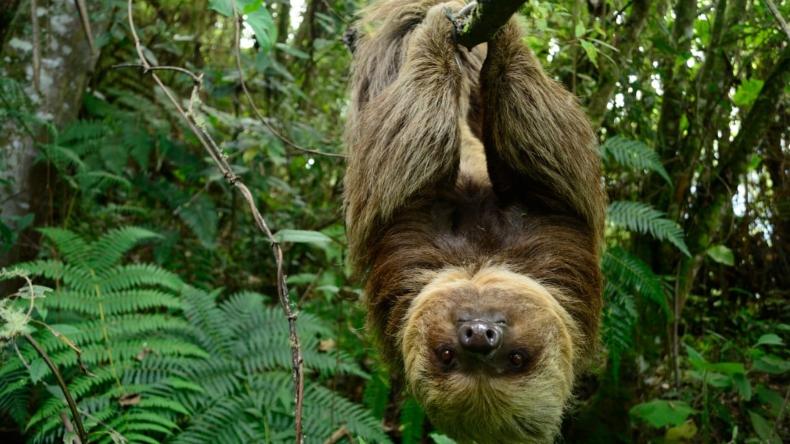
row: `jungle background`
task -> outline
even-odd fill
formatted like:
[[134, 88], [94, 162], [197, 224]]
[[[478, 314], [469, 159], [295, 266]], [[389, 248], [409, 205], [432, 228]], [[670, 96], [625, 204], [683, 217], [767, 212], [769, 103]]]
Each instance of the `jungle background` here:
[[[272, 241], [259, 230], [246, 199], [227, 178], [237, 174], [282, 248], [280, 265], [297, 326], [304, 363], [304, 442], [445, 443], [452, 441], [431, 427], [418, 405], [391, 383], [366, 334], [359, 282], [350, 281], [343, 259], [344, 231], [340, 207], [344, 166], [342, 141], [350, 57], [341, 37], [363, 5], [360, 0], [208, 0], [133, 0], [131, 6], [140, 52], [130, 31], [126, 1], [0, 0], [0, 258], [1, 274], [0, 442], [35, 442], [266, 443], [294, 442], [295, 423], [289, 323], [279, 302], [278, 265]], [[528, 0], [521, 10], [530, 45], [551, 75], [577, 94], [599, 132], [611, 209], [602, 266], [607, 279], [600, 356], [576, 389], [576, 402], [562, 425], [566, 443], [789, 443], [790, 336], [790, 40], [776, 16], [790, 17], [790, 0]], [[218, 168], [201, 144], [210, 136], [231, 173]], [[153, 79], [156, 74], [186, 114], [182, 115]], [[143, 70], [138, 53], [152, 65], [184, 70]], [[60, 385], [67, 387], [80, 420], [76, 421]]]

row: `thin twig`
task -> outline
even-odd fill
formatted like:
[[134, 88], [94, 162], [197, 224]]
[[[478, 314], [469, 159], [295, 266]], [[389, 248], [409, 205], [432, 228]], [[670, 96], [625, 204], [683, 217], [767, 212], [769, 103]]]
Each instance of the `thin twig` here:
[[299, 337], [296, 328], [297, 313], [293, 313], [283, 269], [283, 254], [281, 246], [276, 240], [257, 207], [250, 191], [234, 173], [226, 158], [208, 133], [202, 128], [197, 127], [193, 113], [188, 114], [153, 70], [144, 56], [141, 42], [135, 30], [132, 11], [132, 0], [128, 0], [127, 5], [128, 20], [138, 56], [142, 65], [185, 121], [199, 142], [212, 158], [220, 171], [229, 183], [239, 189], [247, 202], [257, 226], [268, 238], [276, 261], [278, 298], [289, 324], [290, 344], [292, 359], [292, 371], [294, 388], [296, 443], [303, 444], [302, 427], [302, 409], [304, 386], [303, 362]]
[[76, 6], [83, 30], [86, 36], [87, 41], [92, 57], [97, 55], [93, 40], [93, 39], [88, 12], [85, 0], [75, 0], [75, 6]]
[[292, 142], [276, 131], [257, 108], [245, 82], [241, 63], [240, 44], [240, 31], [243, 24], [243, 17], [239, 14], [234, 0], [231, 0], [234, 15], [235, 31], [235, 46], [234, 44], [236, 65], [239, 76], [239, 81], [250, 106], [261, 122], [277, 137], [287, 145], [302, 152], [329, 157], [345, 158], [344, 154], [327, 153], [304, 148]]
[[43, 322], [35, 320], [30, 320], [31, 323], [35, 323], [44, 327], [54, 336], [56, 337], [66, 344], [75, 354], [77, 358], [79, 369], [85, 374], [90, 377], [96, 377], [96, 375], [89, 371], [87, 367], [84, 363], [82, 359], [82, 350], [74, 344], [74, 342], [64, 335], [57, 330]]
[[[70, 420], [65, 412], [61, 412], [60, 415], [61, 420], [63, 423], [66, 430], [70, 432], [74, 433], [74, 427]], [[79, 436], [74, 436], [71, 441], [72, 444], [82, 444], [82, 441]]]
[[199, 84], [202, 81], [201, 76], [197, 75], [186, 69], [178, 67], [170, 66], [148, 66], [138, 63], [123, 63], [121, 64], [112, 65], [110, 68], [115, 69], [131, 67], [142, 68], [143, 70], [143, 74], [147, 74], [149, 71], [162, 70], [170, 70], [180, 72], [187, 75], [191, 77], [194, 82]]
[[182, 210], [184, 208], [191, 206], [201, 195], [207, 191], [211, 182], [207, 181], [205, 185], [186, 202], [176, 207], [171, 214], [176, 217]]
[[40, 34], [37, 10], [37, 0], [30, 0], [31, 15], [32, 37], [32, 51], [33, 75], [34, 87], [36, 91], [40, 92], [40, 70], [41, 62], [40, 49], [39, 32]]
[[353, 438], [347, 430], [345, 425], [343, 425], [328, 438], [323, 444], [334, 444], [347, 435], [352, 444], [354, 444]]
[[87, 436], [75, 402], [70, 392], [66, 383], [57, 367], [51, 360], [47, 353], [33, 337], [28, 333], [23, 333], [23, 337], [28, 341], [42, 358], [55, 377], [58, 385], [61, 389], [66, 399], [67, 404], [72, 414], [74, 421], [76, 424], [79, 437], [82, 441], [87, 443]]
[[673, 365], [674, 382], [675, 390], [679, 392], [680, 391], [679, 348], [679, 338], [678, 338], [680, 318], [680, 291], [679, 287], [680, 277], [680, 263], [678, 269], [674, 292], [673, 329], [673, 351], [672, 355]]
[[106, 423], [99, 420], [99, 418], [81, 409], [78, 409], [79, 413], [85, 416], [90, 419], [94, 420], [98, 424], [106, 428], [109, 433], [112, 437], [114, 442], [126, 443], [128, 440], [116, 430], [112, 427]]
[[770, 444], [772, 443], [774, 438], [778, 432], [779, 425], [781, 425], [784, 414], [787, 410], [788, 402], [790, 399], [790, 386], [788, 386], [783, 402], [775, 421], [771, 433], [768, 438], [766, 442]]
[[770, 11], [774, 16], [779, 23], [780, 26], [787, 36], [789, 42], [790, 40], [790, 28], [785, 20], [781, 14], [771, 0], [764, 0], [765, 3]]

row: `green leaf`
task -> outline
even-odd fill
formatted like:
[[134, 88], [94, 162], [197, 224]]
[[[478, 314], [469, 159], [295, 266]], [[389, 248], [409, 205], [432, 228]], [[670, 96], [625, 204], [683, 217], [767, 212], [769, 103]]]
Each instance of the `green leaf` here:
[[597, 60], [598, 51], [596, 47], [591, 43], [582, 39], [580, 43], [586, 54], [590, 60], [596, 68], [598, 67]]
[[304, 243], [317, 244], [322, 244], [331, 243], [332, 239], [320, 232], [314, 231], [300, 230], [284, 229], [274, 234], [275, 240], [279, 242]]
[[32, 384], [37, 384], [45, 375], [49, 369], [46, 363], [43, 359], [39, 357], [33, 360], [30, 364], [29, 373], [31, 380]]
[[754, 346], [755, 347], [762, 345], [784, 345], [783, 341], [778, 335], [774, 334], [765, 334], [760, 337], [757, 342]]
[[209, 9], [212, 9], [227, 17], [233, 17], [233, 9], [230, 0], [209, 0]]
[[276, 48], [299, 59], [308, 59], [310, 58], [309, 54], [294, 47], [283, 43], [276, 43]]
[[700, 361], [695, 359], [691, 359], [690, 362], [696, 369], [712, 372], [720, 372], [732, 376], [736, 374], [745, 374], [745, 370], [742, 363], [729, 362], [717, 363], [711, 363], [704, 361]]
[[273, 42], [276, 42], [277, 38], [277, 31], [270, 13], [265, 7], [261, 7], [256, 9], [256, 10], [245, 15], [245, 23], [251, 27], [255, 35], [262, 52], [267, 53], [270, 51]]
[[742, 107], [751, 106], [756, 100], [763, 86], [764, 81], [757, 79], [746, 79], [739, 85], [733, 97], [733, 103], [737, 106]]
[[432, 432], [429, 436], [431, 437], [435, 444], [457, 444], [455, 443], [457, 442], [450, 438], [445, 435], [438, 432]]
[[739, 373], [733, 375], [733, 381], [735, 386], [745, 401], [750, 401], [752, 394], [751, 386], [749, 381], [744, 374]]
[[685, 346], [687, 353], [692, 361], [699, 361], [706, 362], [703, 356], [695, 350], [689, 346], [687, 345]]
[[752, 370], [760, 371], [773, 374], [779, 374], [790, 371], [790, 362], [786, 361], [774, 356], [764, 356], [754, 362]]
[[690, 257], [690, 253], [685, 243], [683, 230], [675, 222], [665, 218], [663, 213], [654, 209], [650, 205], [639, 202], [615, 201], [610, 204], [608, 210], [608, 222], [618, 228], [650, 234], [660, 240], [667, 240], [678, 248], [681, 252]]
[[716, 262], [725, 265], [729, 266], [733, 266], [735, 261], [734, 259], [734, 255], [731, 249], [723, 245], [714, 245], [707, 249], [706, 252], [707, 255]]
[[669, 428], [665, 434], [664, 438], [666, 443], [670, 443], [681, 442], [679, 443], [687, 442], [695, 436], [698, 430], [696, 424], [692, 421], [688, 421], [679, 426]]
[[580, 37], [584, 35], [586, 30], [585, 29], [584, 24], [580, 22], [579, 21], [576, 25], [575, 30], [575, 37], [579, 38]]
[[[761, 442], [767, 442], [768, 439], [773, 429], [773, 424], [762, 416], [750, 410], [749, 411], [749, 415], [753, 426], [757, 434], [761, 438]], [[774, 440], [770, 443], [773, 444], [773, 443], [782, 444], [778, 437], [774, 437]]]
[[766, 387], [763, 385], [758, 385], [756, 390], [758, 397], [760, 401], [765, 404], [770, 404], [773, 408], [778, 410], [783, 404], [783, 396]]
[[685, 422], [689, 415], [696, 411], [684, 402], [678, 401], [652, 400], [648, 402], [639, 404], [630, 409], [629, 413], [634, 417], [640, 418], [648, 422], [656, 428], [661, 428], [667, 425], [679, 426]]

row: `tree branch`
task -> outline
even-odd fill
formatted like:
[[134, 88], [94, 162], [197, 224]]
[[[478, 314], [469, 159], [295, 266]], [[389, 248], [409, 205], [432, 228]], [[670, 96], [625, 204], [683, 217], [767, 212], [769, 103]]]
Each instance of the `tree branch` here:
[[764, 0], [766, 5], [779, 24], [781, 29], [785, 32], [789, 41], [790, 41], [790, 27], [785, 20], [781, 14], [771, 0]]
[[507, 23], [510, 19], [527, 0], [480, 0], [480, 3], [472, 2], [455, 15], [449, 17], [455, 22], [458, 43], [470, 49], [477, 45], [491, 40], [498, 30]]

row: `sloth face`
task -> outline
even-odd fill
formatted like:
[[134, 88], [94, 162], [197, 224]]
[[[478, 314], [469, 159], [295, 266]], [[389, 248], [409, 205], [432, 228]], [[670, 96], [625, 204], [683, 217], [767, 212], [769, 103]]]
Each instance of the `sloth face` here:
[[574, 322], [552, 294], [553, 290], [528, 277], [497, 267], [489, 267], [472, 275], [461, 269], [446, 270], [438, 274], [413, 301], [406, 318], [401, 341], [407, 380], [413, 394], [423, 406], [434, 425], [462, 442], [475, 441], [479, 444], [498, 442], [529, 443], [548, 443], [559, 426], [563, 408], [570, 395], [573, 382], [573, 342], [578, 333]]

